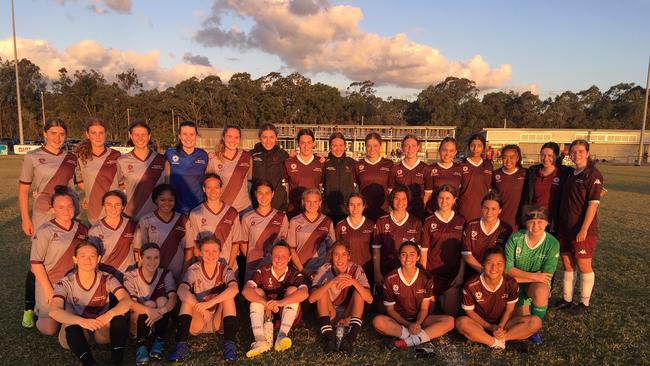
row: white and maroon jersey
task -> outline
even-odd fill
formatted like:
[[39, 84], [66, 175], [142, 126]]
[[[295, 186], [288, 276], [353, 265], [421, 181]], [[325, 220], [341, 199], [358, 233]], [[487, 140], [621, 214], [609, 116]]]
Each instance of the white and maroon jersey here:
[[371, 248], [374, 229], [374, 222], [364, 216], [360, 224], [356, 227], [351, 224], [349, 217], [337, 224], [335, 228], [336, 239], [343, 239], [350, 245], [351, 249], [350, 261], [363, 266], [365, 271], [368, 271], [372, 269], [372, 257]]
[[285, 212], [273, 209], [266, 215], [262, 215], [256, 210], [251, 211], [243, 217], [241, 222], [242, 242], [247, 244], [248, 248], [246, 256], [246, 273], [245, 280], [250, 279], [255, 271], [261, 266], [270, 263], [270, 254], [273, 244], [280, 238], [286, 238], [288, 233], [289, 222]]
[[141, 304], [149, 300], [154, 301], [160, 297], [168, 297], [169, 294], [176, 292], [176, 283], [170, 270], [158, 268], [150, 281], [146, 279], [141, 268], [133, 268], [125, 273], [124, 278], [124, 286], [133, 300]]
[[416, 273], [410, 282], [406, 281], [400, 267], [385, 276], [383, 288], [383, 302], [385, 306], [394, 306], [395, 311], [408, 321], [416, 319], [419, 311], [424, 300], [430, 300], [433, 296], [433, 280], [426, 272], [416, 269]]
[[[559, 217], [559, 232], [570, 237], [575, 237], [580, 230], [585, 217], [588, 205], [592, 202], [600, 202], [600, 197], [602, 193], [604, 179], [602, 174], [596, 167], [591, 167], [578, 173], [574, 172], [568, 176], [563, 189]], [[598, 231], [598, 216], [596, 214], [588, 229], [587, 234], [591, 236], [597, 235]]]
[[109, 273], [98, 270], [95, 273], [95, 278], [90, 288], [84, 288], [79, 279], [78, 272], [74, 271], [70, 273], [60, 280], [54, 287], [53, 298], [61, 298], [64, 302], [65, 309], [70, 312], [86, 319], [94, 319], [107, 312], [110, 308], [109, 294], [116, 295], [119, 289], [124, 289], [121, 283], [113, 276]]
[[366, 159], [358, 161], [354, 166], [354, 173], [357, 184], [366, 201], [367, 206], [363, 214], [374, 221], [380, 217], [387, 214], [389, 209], [388, 202], [388, 195], [387, 190], [389, 185], [390, 171], [394, 164], [390, 159], [382, 158], [373, 163]]
[[410, 191], [411, 195], [409, 202], [408, 212], [423, 221], [425, 214], [423, 197], [424, 195], [425, 171], [427, 170], [427, 165], [418, 159], [414, 165], [409, 167], [404, 161], [402, 161], [391, 168], [389, 183], [388, 189], [393, 189], [396, 185], [400, 184], [408, 187]]
[[[462, 248], [461, 254], [464, 256], [469, 255], [473, 256], [479, 263], [483, 262], [486, 250], [492, 247], [499, 246], [504, 249], [508, 239], [512, 233], [512, 228], [506, 223], [500, 220], [495, 225], [490, 231], [486, 230], [482, 219], [476, 219], [467, 222], [463, 231]], [[477, 273], [471, 267], [467, 266], [466, 269], [465, 278], [468, 278]]]
[[115, 274], [114, 270], [124, 274], [127, 268], [135, 263], [133, 253], [134, 249], [133, 244], [137, 223], [130, 219], [121, 216], [119, 225], [115, 228], [110, 227], [104, 219], [100, 220], [89, 229], [88, 234], [88, 240], [98, 245], [99, 251], [101, 255], [100, 263], [110, 268], [102, 268], [102, 270]]
[[458, 273], [461, 263], [462, 235], [465, 222], [464, 217], [452, 211], [452, 216], [446, 221], [441, 218], [437, 212], [436, 212], [426, 220], [423, 226], [424, 231], [422, 241], [422, 248], [428, 248], [427, 257], [427, 270], [434, 275], [434, 278], [439, 277], [449, 280], [453, 279]]
[[323, 165], [317, 157], [313, 155], [310, 161], [304, 162], [299, 156], [291, 157], [285, 160], [284, 165], [285, 182], [288, 184], [289, 198], [288, 216], [291, 218], [302, 211], [302, 194], [306, 189], [313, 188], [318, 188], [321, 183], [323, 175]]
[[248, 190], [248, 183], [252, 178], [252, 158], [249, 152], [238, 149], [236, 154], [232, 160], [222, 155], [223, 160], [216, 158], [210, 159], [207, 168], [207, 173], [216, 173], [221, 177], [223, 184], [221, 199], [227, 204], [233, 207], [239, 212], [252, 206]]
[[463, 291], [462, 308], [467, 311], [473, 311], [488, 323], [495, 324], [499, 322], [508, 304], [516, 303], [518, 299], [519, 289], [518, 285], [515, 279], [505, 274], [503, 276], [501, 281], [495, 289], [489, 289], [484, 282], [483, 273], [473, 277], [466, 281], [463, 287]]
[[107, 147], [104, 152], [99, 156], [92, 154], [89, 160], [83, 161], [79, 159], [76, 174], [76, 179], [77, 183], [84, 183], [85, 198], [88, 202], [87, 215], [89, 221], [93, 226], [104, 214], [102, 199], [104, 194], [109, 191], [118, 189], [120, 178], [117, 160], [121, 155], [118, 151]]
[[290, 246], [295, 249], [299, 258], [305, 269], [312, 273], [316, 273], [319, 267], [323, 265], [325, 261], [327, 251], [335, 239], [335, 234], [332, 220], [321, 213], [314, 221], [310, 221], [303, 213], [290, 220], [287, 241]]
[[449, 167], [444, 167], [439, 161], [427, 167], [425, 174], [425, 183], [424, 187], [425, 191], [431, 191], [433, 194], [427, 205], [427, 212], [435, 212], [438, 208], [436, 193], [441, 186], [445, 184], [448, 184], [460, 190], [461, 182], [461, 165], [454, 162], [453, 161]]
[[[316, 288], [323, 286], [327, 282], [333, 279], [341, 273], [334, 269], [331, 263], [326, 263], [320, 267], [315, 276], [311, 287]], [[329, 297], [334, 306], [345, 306], [354, 290], [354, 285], [341, 290], [335, 286], [331, 286], [328, 291]], [[356, 263], [350, 262], [345, 272], [350, 275], [353, 279], [359, 282], [361, 286], [369, 289], [370, 287], [366, 274], [362, 267]]]
[[177, 280], [181, 278], [184, 260], [185, 251], [190, 250], [195, 246], [195, 242], [188, 239], [189, 221], [186, 215], [179, 213], [175, 213], [169, 221], [163, 220], [155, 211], [144, 216], [139, 220], [134, 241], [134, 250], [139, 252], [140, 248], [145, 244], [149, 242], [158, 244], [160, 248], [160, 267], [169, 269]]
[[279, 300], [283, 298], [287, 288], [292, 287], [298, 288], [307, 287], [303, 274], [299, 272], [291, 266], [287, 266], [285, 272], [281, 274], [276, 274], [271, 264], [268, 264], [256, 270], [251, 279], [247, 281], [247, 285], [255, 288], [259, 288], [263, 290], [268, 300]]
[[[208, 206], [206, 202], [192, 209], [189, 215], [189, 223], [187, 237], [187, 242], [194, 241], [194, 246], [200, 239], [214, 234], [222, 243], [220, 256], [228, 263], [233, 244], [238, 245], [243, 241], [239, 215], [236, 209], [224, 203], [219, 212], [213, 212]], [[236, 261], [232, 269], [237, 269]]]
[[470, 160], [466, 158], [461, 164], [461, 185], [459, 195], [458, 212], [467, 220], [472, 220], [481, 217], [481, 202], [484, 196], [489, 192], [492, 182], [492, 178], [493, 166], [491, 162], [483, 159], [479, 164], [475, 164]]
[[46, 272], [51, 283], [54, 284], [64, 277], [65, 274], [74, 268], [73, 256], [75, 247], [78, 243], [87, 239], [87, 227], [75, 220], [69, 229], [61, 227], [55, 220], [51, 220], [42, 225], [37, 229], [35, 234], [32, 239], [30, 258], [31, 264], [40, 264], [44, 265]]
[[502, 201], [502, 211], [499, 217], [513, 228], [513, 231], [517, 231], [519, 219], [518, 215], [523, 196], [524, 189], [527, 179], [527, 170], [519, 167], [512, 173], [506, 173], [503, 167], [493, 171], [492, 179], [492, 185], [499, 195]]
[[164, 155], [151, 151], [145, 160], [140, 160], [133, 151], [122, 155], [118, 159], [118, 164], [120, 171], [122, 182], [125, 185], [127, 198], [127, 205], [124, 211], [127, 215], [132, 217], [137, 220], [156, 209], [155, 203], [152, 201], [151, 196], [154, 188], [158, 185], [164, 183], [165, 176], [164, 174], [165, 160]]
[[61, 150], [58, 154], [54, 154], [48, 151], [44, 146], [29, 152], [24, 156], [19, 181], [21, 184], [32, 185], [37, 194], [34, 200], [32, 211], [32, 220], [34, 232], [43, 224], [53, 218], [50, 212], [51, 205], [50, 201], [54, 192], [54, 188], [58, 185], [68, 186], [73, 189], [73, 181], [74, 175], [77, 165], [77, 159], [74, 154]]
[[[400, 266], [399, 257], [399, 247], [405, 241], [413, 241], [420, 245], [422, 232], [422, 224], [420, 220], [407, 213], [404, 219], [400, 222], [396, 222], [391, 213], [378, 219], [374, 228], [372, 249], [381, 249], [381, 256], [380, 261], [381, 273], [384, 275], [396, 269]], [[426, 250], [426, 248], [421, 249]]]
[[181, 284], [186, 284], [199, 302], [208, 300], [218, 295], [225, 290], [228, 285], [233, 282], [237, 282], [235, 272], [222, 261], [218, 261], [213, 273], [209, 275], [202, 260], [190, 266], [183, 277]]

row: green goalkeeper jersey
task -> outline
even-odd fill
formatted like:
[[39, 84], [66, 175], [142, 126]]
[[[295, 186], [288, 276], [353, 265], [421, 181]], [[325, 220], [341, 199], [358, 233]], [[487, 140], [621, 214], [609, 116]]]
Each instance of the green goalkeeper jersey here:
[[528, 244], [526, 240], [526, 230], [522, 230], [511, 235], [507, 243], [505, 251], [506, 255], [506, 273], [513, 267], [529, 273], [541, 272], [553, 274], [556, 269], [559, 257], [560, 246], [558, 240], [549, 233], [545, 233], [543, 238], [537, 243], [532, 243]]

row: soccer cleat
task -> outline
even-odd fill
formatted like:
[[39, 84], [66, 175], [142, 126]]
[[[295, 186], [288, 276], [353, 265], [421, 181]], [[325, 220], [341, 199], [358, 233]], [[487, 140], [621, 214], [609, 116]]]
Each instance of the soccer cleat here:
[[583, 303], [578, 303], [580, 304], [575, 305], [568, 310], [571, 315], [579, 315], [588, 314], [589, 312], [589, 307], [587, 306]]
[[149, 356], [154, 359], [158, 360], [162, 360], [164, 356], [164, 351], [163, 353], [164, 345], [163, 340], [156, 338], [151, 347], [149, 352]]
[[403, 339], [399, 339], [394, 342], [394, 346], [398, 349], [403, 349], [408, 348], [408, 346], [405, 340]]
[[266, 341], [269, 345], [273, 345], [274, 329], [274, 325], [272, 321], [268, 320], [264, 322], [263, 326], [264, 336]]
[[567, 302], [566, 300], [562, 299], [555, 305], [555, 308], [558, 310], [565, 310], [569, 309], [574, 306], [573, 302]]
[[353, 342], [350, 338], [350, 337], [346, 335], [342, 340], [340, 346], [339, 345], [339, 350], [341, 353], [349, 355], [353, 353]]
[[292, 347], [292, 342], [290, 338], [285, 334], [283, 332], [279, 332], [275, 343], [274, 348], [276, 351], [281, 352], [287, 350]]
[[22, 322], [22, 326], [26, 328], [33, 328], [35, 324], [35, 316], [34, 311], [30, 309], [31, 310], [24, 310], [23, 315]]
[[141, 365], [145, 365], [149, 364], [150, 360], [149, 352], [148, 351], [146, 345], [142, 345], [137, 348], [136, 353], [136, 365], [140, 366]]
[[260, 355], [268, 351], [272, 348], [271, 344], [266, 342], [267, 341], [257, 341], [252, 344], [252, 345], [251, 349], [246, 353], [246, 357], [248, 358], [252, 358]]
[[225, 342], [224, 340], [224, 345], [223, 356], [225, 361], [229, 362], [233, 362], [237, 360], [237, 356], [236, 343], [231, 340], [226, 340]]
[[337, 340], [335, 336], [333, 331], [328, 331], [323, 334], [324, 340], [325, 340], [324, 351], [326, 353], [333, 353], [337, 351]]
[[543, 341], [541, 336], [539, 332], [535, 332], [529, 339], [531, 343], [532, 343], [539, 346], [543, 344]]
[[185, 342], [177, 342], [168, 356], [168, 361], [173, 362], [179, 362], [186, 358], [189, 355], [190, 351], [189, 345]]

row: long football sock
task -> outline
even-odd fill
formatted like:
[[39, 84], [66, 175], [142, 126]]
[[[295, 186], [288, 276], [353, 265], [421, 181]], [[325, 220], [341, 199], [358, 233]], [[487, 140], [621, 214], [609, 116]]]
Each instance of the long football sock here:
[[536, 316], [543, 320], [545, 316], [548, 309], [548, 305], [541, 306], [537, 306], [533, 304], [532, 304], [530, 308], [531, 314]]
[[192, 316], [188, 314], [178, 315], [177, 325], [176, 342], [187, 342], [189, 338], [189, 329], [191, 324]]
[[291, 328], [297, 315], [298, 307], [301, 305], [298, 303], [293, 303], [287, 305], [283, 307], [281, 319], [281, 324], [279, 332], [283, 334], [287, 336]]
[[576, 280], [575, 277], [575, 272], [572, 272], [564, 271], [563, 280], [563, 297], [564, 301], [568, 302], [572, 302], [573, 298], [573, 292]]
[[250, 316], [252, 331], [256, 342], [257, 341], [261, 341], [265, 340], [263, 325], [264, 319], [264, 307], [261, 303], [251, 302], [250, 305]]
[[584, 305], [589, 306], [589, 304], [594, 285], [595, 281], [595, 272], [589, 273], [582, 273], [580, 283], [581, 281], [581, 293], [580, 297], [581, 301]]

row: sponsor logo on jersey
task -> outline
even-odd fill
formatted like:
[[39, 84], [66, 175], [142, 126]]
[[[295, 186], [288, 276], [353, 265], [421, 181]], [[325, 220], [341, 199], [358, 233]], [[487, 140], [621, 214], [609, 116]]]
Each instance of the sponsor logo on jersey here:
[[224, 218], [223, 223], [228, 224], [232, 224], [233, 222], [233, 221], [229, 219], [225, 219]]
[[207, 162], [203, 159], [198, 159], [193, 163], [198, 164], [205, 165], [206, 163]]
[[457, 226], [455, 226], [454, 229], [458, 230], [462, 230], [463, 226], [461, 225]]
[[277, 220], [274, 220], [270, 223], [273, 225], [279, 225], [277, 226], [281, 225], [281, 222]]
[[337, 168], [333, 167], [328, 166], [327, 168], [326, 166], [326, 170], [331, 171], [336, 171], [336, 169]]
[[315, 172], [322, 172], [322, 169], [318, 167], [317, 167], [312, 170]]
[[153, 165], [151, 165], [151, 169], [159, 170], [163, 170], [164, 168], [164, 166], [163, 165], [155, 164]]
[[584, 249], [582, 249], [577, 253], [583, 255], [587, 254], [586, 250]]
[[576, 179], [575, 182], [575, 183], [579, 183], [580, 184], [584, 183], [584, 180], [580, 179]]
[[422, 294], [426, 292], [426, 289], [418, 289], [417, 291], [416, 289], [416, 294]]
[[407, 234], [413, 234], [417, 233], [417, 230], [415, 229], [409, 229], [408, 231], [407, 229]]
[[484, 172], [483, 173], [492, 175], [492, 171], [486, 169], [482, 171]]
[[[133, 238], [134, 236], [134, 234], [132, 233], [125, 233], [124, 232], [123, 237], [128, 238]], [[100, 236], [101, 238], [101, 235]]]

